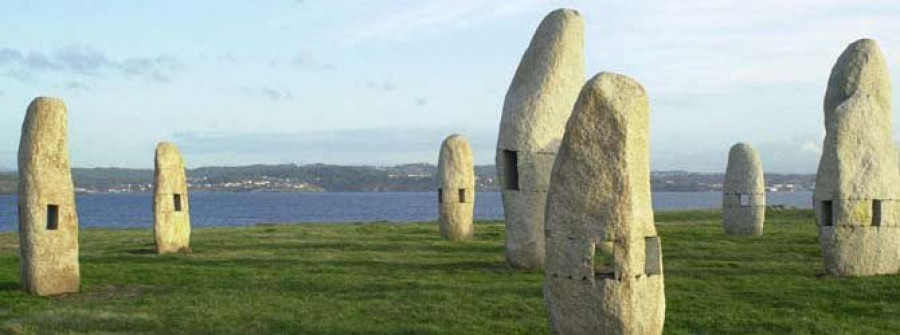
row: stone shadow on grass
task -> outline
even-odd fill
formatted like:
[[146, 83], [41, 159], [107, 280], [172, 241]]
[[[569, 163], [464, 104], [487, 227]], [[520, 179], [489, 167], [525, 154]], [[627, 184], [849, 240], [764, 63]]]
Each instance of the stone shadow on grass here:
[[137, 255], [155, 254], [157, 252], [152, 248], [141, 248], [137, 249], [132, 249], [127, 251], [127, 253]]
[[21, 284], [17, 282], [0, 282], [0, 291], [12, 291], [21, 290]]

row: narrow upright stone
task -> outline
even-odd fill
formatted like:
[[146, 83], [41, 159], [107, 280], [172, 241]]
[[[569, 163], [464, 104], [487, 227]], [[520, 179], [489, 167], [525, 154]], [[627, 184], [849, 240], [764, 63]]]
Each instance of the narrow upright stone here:
[[18, 169], [19, 173], [18, 200], [22, 279], [23, 290], [41, 296], [78, 292], [80, 287], [79, 249], [78, 238], [78, 220], [75, 204], [74, 188], [70, 167], [67, 139], [67, 111], [62, 99], [40, 97], [33, 100], [29, 106], [23, 125], [18, 153]]
[[841, 54], [831, 72], [824, 100], [824, 110], [826, 135], [816, 181], [814, 204], [819, 226], [819, 237], [826, 273], [839, 276], [861, 276], [896, 273], [900, 272], [900, 211], [897, 205], [900, 198], [900, 174], [892, 136], [891, 84], [885, 60], [875, 41], [864, 39], [853, 43]]
[[753, 147], [745, 143], [737, 143], [730, 149], [723, 190], [723, 212], [724, 230], [727, 235], [762, 235], [765, 218], [766, 195], [765, 190], [764, 175], [759, 155]]
[[555, 163], [548, 197], [546, 223], [547, 231], [547, 261], [544, 292], [552, 330], [557, 334], [661, 334], [665, 315], [665, 302], [662, 257], [660, 240], [656, 233], [651, 204], [649, 154], [649, 103], [643, 87], [637, 82], [622, 75], [601, 72], [584, 86], [570, 119]]
[[440, 210], [439, 226], [442, 237], [454, 241], [470, 241], [473, 236], [473, 217], [475, 193], [475, 186], [474, 167], [472, 151], [466, 139], [461, 135], [455, 134], [446, 138], [441, 145], [438, 167], [438, 176], [440, 184], [438, 191], [438, 198]]
[[552, 12], [542, 21], [522, 59], [505, 98], [499, 132], [496, 156], [497, 175], [503, 187], [502, 196], [506, 221], [506, 256], [508, 264], [514, 268], [534, 270], [543, 267], [544, 251], [544, 213], [551, 170], [566, 123], [584, 79], [583, 34], [583, 21], [579, 13], [573, 10], [561, 9]]
[[191, 229], [189, 210], [188, 192], [183, 159], [178, 149], [173, 143], [162, 142], [156, 147], [155, 159], [154, 200], [153, 204], [154, 212], [154, 230], [156, 250], [159, 254], [191, 251], [189, 246]]

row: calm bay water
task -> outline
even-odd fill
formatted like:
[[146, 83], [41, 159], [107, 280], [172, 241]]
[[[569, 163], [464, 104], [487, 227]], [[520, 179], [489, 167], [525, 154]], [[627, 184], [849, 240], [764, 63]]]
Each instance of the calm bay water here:
[[[383, 221], [398, 222], [435, 221], [437, 216], [436, 196], [434, 192], [356, 193], [207, 193], [195, 192], [190, 194], [191, 220], [194, 227], [213, 226], [246, 226], [260, 223], [309, 222], [366, 222]], [[76, 198], [81, 227], [140, 227], [149, 228], [152, 224], [152, 194], [78, 194]], [[655, 211], [713, 208], [721, 207], [721, 192], [655, 192], [652, 197]], [[498, 220], [504, 218], [500, 194], [493, 192], [476, 194], [475, 217], [481, 220]], [[812, 192], [773, 192], [767, 194], [768, 204], [811, 208]], [[12, 195], [0, 196], [0, 231], [16, 230], [16, 197]]]

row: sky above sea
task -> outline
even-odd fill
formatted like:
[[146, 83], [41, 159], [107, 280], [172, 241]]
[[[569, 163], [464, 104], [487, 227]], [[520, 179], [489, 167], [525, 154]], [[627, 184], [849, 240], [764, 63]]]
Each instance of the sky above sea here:
[[0, 4], [0, 132], [0, 168], [14, 168], [22, 120], [29, 101], [36, 96], [63, 97], [69, 109], [69, 141], [73, 166], [151, 168], [156, 142], [174, 141], [184, 153], [188, 166], [307, 163], [386, 165], [436, 161], [441, 140], [455, 132], [470, 139], [477, 164], [492, 164], [504, 96], [519, 61], [542, 17], [555, 8], [566, 7], [581, 11], [585, 20], [586, 79], [601, 71], [627, 74], [645, 85], [651, 104], [651, 163], [653, 170], [724, 171], [729, 147], [742, 140], [758, 148], [766, 172], [815, 172], [824, 135], [822, 101], [831, 65], [848, 44], [860, 38], [875, 38], [881, 46], [894, 78], [900, 78], [900, 1], [816, 1], [810, 0], [708, 1], [390, 0], [131, 1], [95, 0], [3, 0]]

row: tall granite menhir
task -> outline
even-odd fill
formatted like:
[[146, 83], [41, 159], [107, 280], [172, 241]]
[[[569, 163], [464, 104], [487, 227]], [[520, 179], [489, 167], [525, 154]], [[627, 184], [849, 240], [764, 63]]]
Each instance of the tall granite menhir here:
[[439, 155], [438, 174], [440, 185], [438, 191], [439, 213], [440, 211], [439, 224], [441, 236], [452, 241], [468, 241], [472, 239], [473, 233], [473, 218], [475, 191], [474, 165], [472, 151], [465, 137], [455, 134], [448, 137], [443, 141]]
[[554, 168], [548, 198], [546, 223], [547, 231], [547, 258], [544, 293], [553, 332], [557, 334], [662, 334], [665, 314], [665, 301], [661, 245], [655, 229], [651, 204], [649, 150], [649, 103], [642, 85], [625, 76], [602, 72], [587, 83], [581, 93], [569, 122]]
[[841, 54], [831, 72], [824, 100], [825, 127], [826, 133], [816, 181], [814, 204], [819, 226], [819, 237], [826, 273], [839, 276], [860, 276], [895, 273], [900, 272], [900, 224], [897, 202], [900, 197], [900, 175], [892, 137], [891, 83], [885, 60], [875, 41], [865, 39], [854, 42]]
[[725, 234], [730, 235], [762, 235], [765, 218], [766, 195], [765, 191], [764, 174], [758, 153], [753, 147], [745, 143], [737, 143], [730, 149], [723, 190], [723, 219]]
[[565, 125], [584, 80], [583, 31], [584, 23], [579, 13], [573, 10], [560, 9], [552, 12], [541, 22], [534, 35], [530, 45], [523, 56], [505, 99], [497, 144], [496, 163], [499, 180], [502, 184], [502, 196], [506, 221], [506, 261], [514, 268], [535, 270], [543, 267], [544, 251], [544, 214], [546, 198], [552, 167]]
[[29, 293], [42, 296], [78, 292], [80, 287], [78, 224], [74, 195], [74, 186], [71, 174], [67, 140], [67, 110], [62, 100], [48, 97], [37, 97], [29, 106], [22, 128], [18, 156], [19, 185], [18, 190], [18, 201], [22, 279], [23, 289]]
[[183, 159], [177, 147], [173, 143], [163, 142], [158, 144], [155, 155], [154, 199], [153, 203], [154, 215], [154, 231], [156, 250], [159, 254], [191, 251], [189, 247], [191, 228], [189, 210], [188, 192]]

